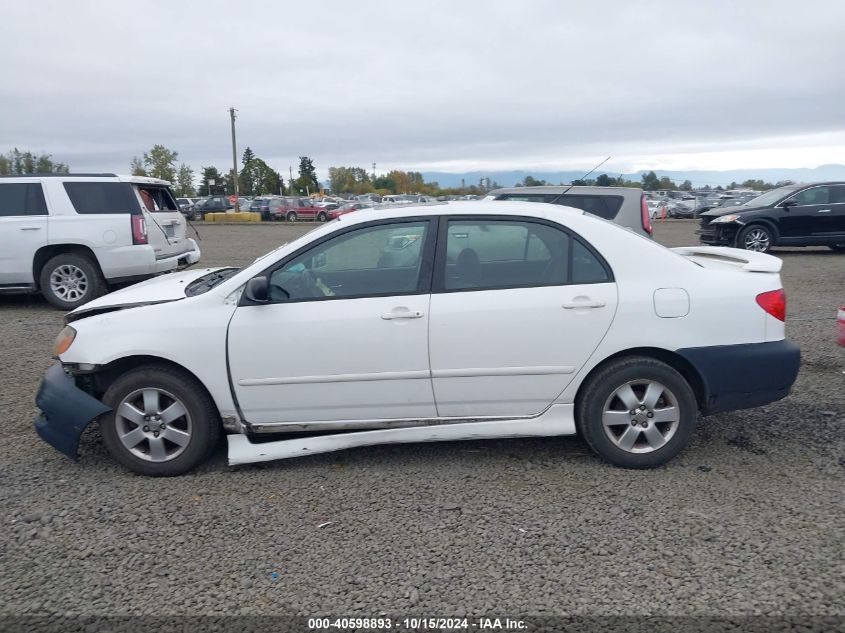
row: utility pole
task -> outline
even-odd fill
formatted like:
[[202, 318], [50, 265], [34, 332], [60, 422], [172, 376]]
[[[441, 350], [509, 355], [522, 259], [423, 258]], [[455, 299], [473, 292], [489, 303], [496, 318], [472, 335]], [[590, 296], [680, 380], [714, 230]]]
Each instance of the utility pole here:
[[292, 172], [292, 168], [293, 167], [289, 166], [289, 187], [290, 195], [294, 195], [293, 192], [293, 187], [292, 182], [293, 184]]
[[235, 212], [240, 212], [238, 198], [239, 188], [237, 164], [236, 136], [235, 129], [236, 110], [231, 106], [229, 110], [231, 121], [232, 151], [233, 153], [233, 163], [234, 193], [236, 198], [235, 203]]
[[376, 163], [374, 162], [372, 163], [373, 174], [372, 176], [374, 181], [376, 178]]

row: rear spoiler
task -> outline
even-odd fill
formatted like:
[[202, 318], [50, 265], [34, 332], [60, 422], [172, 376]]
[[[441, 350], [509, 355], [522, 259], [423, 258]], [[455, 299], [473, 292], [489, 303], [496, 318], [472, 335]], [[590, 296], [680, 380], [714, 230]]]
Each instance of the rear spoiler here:
[[782, 267], [781, 259], [767, 254], [735, 248], [707, 246], [674, 247], [670, 250], [680, 255], [688, 257], [694, 261], [700, 259], [707, 261], [713, 261], [734, 266], [742, 270], [753, 272], [778, 273]]

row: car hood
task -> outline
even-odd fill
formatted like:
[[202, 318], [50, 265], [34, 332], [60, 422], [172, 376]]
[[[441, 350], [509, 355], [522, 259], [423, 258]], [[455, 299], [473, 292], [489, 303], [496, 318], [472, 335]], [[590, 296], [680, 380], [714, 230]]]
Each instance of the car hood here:
[[762, 207], [742, 205], [738, 205], [730, 207], [717, 208], [702, 212], [698, 215], [701, 217], [708, 217], [712, 218], [730, 214], [740, 214], [767, 208], [768, 207]]
[[186, 298], [185, 289], [188, 284], [202, 276], [226, 267], [202, 268], [179, 272], [166, 274], [138, 283], [95, 299], [77, 308], [66, 315], [65, 319], [68, 323], [86, 317], [111, 311], [178, 300]]

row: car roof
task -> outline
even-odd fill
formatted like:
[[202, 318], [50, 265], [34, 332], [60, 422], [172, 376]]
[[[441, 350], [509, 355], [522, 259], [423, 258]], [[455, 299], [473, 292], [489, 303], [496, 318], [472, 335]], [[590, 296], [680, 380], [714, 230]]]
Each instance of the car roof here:
[[515, 201], [506, 201], [481, 200], [477, 201], [459, 201], [442, 204], [410, 204], [394, 208], [369, 208], [355, 213], [349, 221], [357, 223], [380, 219], [411, 217], [430, 215], [490, 215], [534, 217], [542, 219], [548, 219], [558, 217], [562, 214], [584, 215], [584, 211], [576, 208], [555, 204]]
[[502, 188], [490, 191], [485, 195], [494, 196], [502, 194], [524, 193], [547, 194], [560, 194], [564, 192], [571, 194], [590, 194], [613, 195], [629, 195], [633, 194], [640, 195], [643, 193], [643, 189], [628, 187], [575, 186], [559, 185], [561, 186], [541, 186], [519, 187]]
[[115, 179], [119, 182], [127, 182], [137, 184], [171, 185], [171, 182], [157, 178], [143, 176], [121, 175], [110, 173], [72, 173], [68, 174], [56, 173], [50, 173], [48, 174], [37, 174], [5, 175], [0, 177], [4, 179], [40, 179], [47, 178], [70, 179], [111, 180]]

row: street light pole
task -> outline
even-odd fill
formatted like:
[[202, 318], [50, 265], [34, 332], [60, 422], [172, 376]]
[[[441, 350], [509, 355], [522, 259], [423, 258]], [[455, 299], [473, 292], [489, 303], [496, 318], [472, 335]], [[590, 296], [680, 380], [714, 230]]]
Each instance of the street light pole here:
[[239, 201], [238, 197], [239, 191], [238, 173], [237, 166], [237, 160], [236, 139], [235, 126], [236, 110], [231, 106], [229, 110], [231, 121], [231, 133], [232, 141], [233, 163], [233, 173], [234, 183], [233, 183], [235, 198], [235, 212], [239, 212]]

